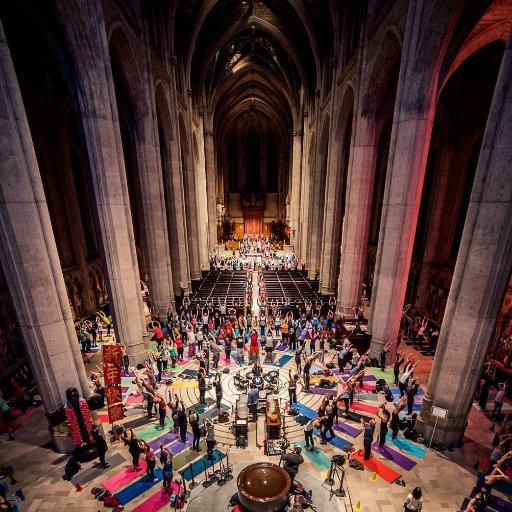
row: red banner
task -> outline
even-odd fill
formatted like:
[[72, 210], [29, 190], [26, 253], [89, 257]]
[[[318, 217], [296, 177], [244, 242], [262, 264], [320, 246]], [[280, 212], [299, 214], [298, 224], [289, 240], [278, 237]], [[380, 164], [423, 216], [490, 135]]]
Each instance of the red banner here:
[[105, 389], [105, 395], [107, 400], [107, 404], [109, 405], [114, 404], [121, 402], [122, 402], [122, 395], [121, 386], [110, 386]]
[[110, 405], [109, 404], [108, 409], [109, 423], [112, 424], [118, 421], [120, 421], [125, 418], [124, 417], [123, 407], [122, 403], [116, 403], [118, 404]]
[[105, 387], [112, 385], [121, 385], [121, 370], [119, 366], [108, 364], [104, 364], [103, 373], [104, 371], [104, 383]]
[[122, 347], [118, 344], [104, 344], [102, 348], [103, 358], [103, 363], [104, 365], [108, 364], [121, 365], [122, 357]]

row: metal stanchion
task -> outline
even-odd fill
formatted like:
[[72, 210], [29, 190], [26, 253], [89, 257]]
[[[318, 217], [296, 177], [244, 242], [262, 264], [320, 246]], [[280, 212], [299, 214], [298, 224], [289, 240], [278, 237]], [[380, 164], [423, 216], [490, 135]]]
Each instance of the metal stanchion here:
[[345, 497], [345, 492], [343, 488], [343, 486], [345, 475], [345, 471], [343, 467], [339, 467], [340, 471], [341, 471], [340, 484], [339, 488], [335, 491], [335, 495], [338, 497]]
[[324, 483], [330, 486], [332, 486], [334, 483], [335, 482], [333, 477], [334, 469], [334, 465], [332, 459], [331, 461], [329, 473], [328, 479], [327, 477], [324, 482]]
[[208, 478], [207, 470], [205, 461], [203, 460], [204, 471], [205, 475], [205, 480], [203, 483], [203, 487], [208, 488], [212, 483]]
[[192, 464], [191, 462], [189, 466], [191, 477], [191, 482], [189, 486], [190, 491], [191, 490], [195, 488], [199, 484], [195, 482], [194, 475], [192, 469]]

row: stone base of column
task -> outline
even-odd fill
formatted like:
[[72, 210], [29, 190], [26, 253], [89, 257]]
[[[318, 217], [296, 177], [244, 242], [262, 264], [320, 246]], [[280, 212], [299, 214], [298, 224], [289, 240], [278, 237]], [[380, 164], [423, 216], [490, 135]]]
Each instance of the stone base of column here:
[[322, 283], [320, 286], [320, 293], [321, 295], [334, 296], [335, 294], [335, 290], [333, 287], [325, 286]]
[[[417, 418], [415, 427], [416, 431], [424, 436], [426, 446], [430, 445], [432, 439], [432, 444], [443, 445], [449, 448], [457, 447], [462, 445], [463, 436], [467, 426], [466, 416], [460, 417], [447, 415], [449, 417], [445, 419], [433, 417], [430, 413], [432, 405], [432, 399], [425, 395], [420, 413]], [[436, 427], [436, 418], [438, 420]]]
[[143, 364], [145, 359], [147, 359], [146, 351], [150, 348], [150, 338], [149, 334], [143, 335], [140, 343], [127, 347], [128, 353], [130, 360], [130, 365], [135, 366], [139, 364]]

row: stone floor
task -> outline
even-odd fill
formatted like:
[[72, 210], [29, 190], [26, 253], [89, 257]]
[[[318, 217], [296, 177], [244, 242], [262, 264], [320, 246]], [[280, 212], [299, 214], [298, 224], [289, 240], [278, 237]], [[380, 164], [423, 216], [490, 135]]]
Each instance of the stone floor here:
[[[391, 512], [402, 510], [404, 497], [415, 486], [420, 485], [425, 496], [424, 511], [456, 511], [473, 486], [476, 472], [472, 467], [475, 462], [488, 453], [492, 435], [489, 431], [491, 423], [481, 412], [472, 407], [464, 446], [451, 452], [437, 452], [428, 450], [422, 460], [409, 457], [418, 463], [411, 471], [405, 471], [375, 453], [376, 458], [392, 468], [401, 472], [406, 487], [388, 483], [380, 478], [372, 478], [373, 473], [346, 468], [345, 486], [347, 498], [329, 498], [328, 488], [322, 485], [327, 473], [317, 469], [306, 456], [297, 478], [307, 486], [317, 489], [322, 500], [340, 511], [354, 510], [358, 501], [364, 510]], [[43, 409], [39, 407], [31, 417], [23, 421], [21, 428], [14, 432], [15, 440], [8, 441], [6, 435], [2, 435], [0, 447], [0, 467], [13, 466], [18, 483], [14, 488], [21, 488], [26, 498], [21, 509], [31, 512], [49, 510], [53, 512], [74, 510], [95, 511], [102, 509], [102, 504], [94, 500], [90, 490], [129, 465], [129, 456], [123, 444], [112, 444], [107, 457], [121, 454], [127, 462], [102, 472], [98, 471], [98, 477], [83, 486], [83, 490], [78, 493], [72, 483], [60, 479], [67, 457], [55, 453], [48, 446], [49, 439]], [[218, 449], [229, 454], [229, 462], [236, 465], [264, 460], [280, 461], [278, 456], [266, 457], [261, 449], [264, 437], [264, 423], [261, 415], [258, 424], [249, 423], [249, 446], [245, 449], [236, 448], [228, 424], [217, 425]], [[223, 494], [216, 486], [205, 489], [200, 485], [191, 492], [190, 510], [213, 510], [228, 509], [223, 497], [233, 493]], [[233, 382], [233, 375], [236, 370], [234, 365], [229, 374], [223, 374], [224, 394], [223, 402], [228, 410], [234, 405], [238, 393]], [[303, 439], [303, 429], [290, 417], [286, 417], [286, 430], [288, 441], [293, 442]], [[198, 401], [198, 390], [188, 386], [174, 389], [183, 399], [187, 406]], [[287, 370], [294, 365], [292, 358], [280, 371], [281, 388], [277, 394], [283, 407], [287, 396], [286, 383]], [[316, 410], [323, 396], [304, 392], [299, 388], [299, 402]], [[133, 510], [160, 489], [160, 483], [127, 504], [125, 510]], [[141, 405], [129, 405], [130, 420], [142, 415]], [[329, 444], [324, 448], [328, 458], [341, 451]], [[354, 443], [356, 448], [362, 448], [362, 435], [354, 439], [336, 433]], [[94, 466], [94, 462], [83, 465], [82, 472]], [[184, 368], [196, 368], [196, 363], [190, 361]], [[94, 367], [100, 356], [96, 355], [90, 367]], [[266, 364], [265, 370], [277, 368]], [[322, 505], [318, 510], [329, 510]], [[126, 394], [133, 391], [132, 385]], [[175, 382], [186, 382], [179, 378]], [[368, 401], [372, 405], [378, 402]]]

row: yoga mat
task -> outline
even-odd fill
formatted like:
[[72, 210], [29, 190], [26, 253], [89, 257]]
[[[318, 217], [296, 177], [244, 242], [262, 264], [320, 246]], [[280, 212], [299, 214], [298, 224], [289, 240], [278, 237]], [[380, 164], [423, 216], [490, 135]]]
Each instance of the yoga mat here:
[[328, 395], [335, 396], [337, 395], [337, 391], [334, 387], [334, 389], [330, 389], [322, 388], [314, 386], [311, 386], [310, 391], [311, 393], [321, 395]]
[[372, 457], [368, 460], [364, 460], [363, 455], [363, 450], [358, 451], [353, 453], [351, 457], [356, 459], [368, 469], [373, 472], [374, 472], [389, 483], [393, 483], [396, 479], [400, 478], [401, 474], [395, 471], [389, 467], [379, 461], [374, 457]]
[[[156, 512], [158, 511], [170, 503], [170, 493], [166, 489], [162, 488], [162, 489], [158, 491], [152, 496], [134, 508], [132, 512]], [[172, 494], [177, 495], [183, 493], [183, 488], [174, 481], [171, 484]]]
[[125, 505], [157, 484], [163, 480], [162, 472], [161, 468], [154, 470], [155, 480], [151, 481], [147, 479], [145, 475], [140, 478], [121, 491], [117, 492], [116, 495], [119, 500], [123, 506]]
[[363, 429], [359, 429], [352, 426], [347, 423], [343, 422], [339, 422], [339, 423], [333, 426], [334, 430], [339, 431], [352, 437], [355, 438], [361, 434]]
[[171, 428], [173, 422], [168, 418], [166, 418], [165, 423], [164, 429], [161, 429], [158, 422], [148, 427], [141, 431], [136, 433], [137, 438], [146, 441], [155, 437], [163, 433], [164, 430]]
[[378, 402], [379, 399], [378, 394], [360, 392], [362, 393], [355, 393], [354, 398], [357, 400], [363, 400], [375, 402]]
[[167, 448], [174, 454], [172, 455], [177, 455], [189, 448], [192, 444], [193, 440], [193, 436], [192, 434], [187, 432], [186, 437], [186, 441], [184, 442], [179, 439], [176, 441], [167, 446]]
[[298, 409], [300, 414], [310, 419], [316, 418], [318, 416], [317, 411], [314, 410], [300, 403], [295, 403], [294, 406], [297, 410]]
[[[96, 464], [95, 466], [77, 474], [71, 480], [73, 484], [78, 483], [84, 485], [98, 477], [106, 471], [107, 469], [104, 469]], [[122, 464], [127, 462], [125, 458], [121, 454], [117, 453], [111, 457], [106, 459], [106, 462], [111, 465], [108, 469], [112, 469]]]
[[98, 419], [103, 423], [108, 423], [109, 421], [109, 419], [108, 414], [98, 414]]
[[122, 393], [125, 394], [126, 394], [127, 390], [128, 392], [129, 386], [123, 386], [122, 384], [121, 389]]
[[237, 364], [237, 362], [233, 360], [233, 357], [231, 356], [235, 355], [232, 353], [230, 357], [230, 361], [228, 362], [226, 362], [226, 356], [223, 354], [221, 354], [220, 359], [220, 365], [225, 366], [233, 366]]
[[387, 459], [393, 462], [408, 471], [415, 467], [417, 463], [414, 461], [403, 455], [399, 452], [386, 445], [381, 448], [380, 449], [379, 444], [380, 443], [376, 442], [372, 445], [372, 449]]
[[142, 396], [128, 396], [126, 402], [128, 404], [142, 404], [144, 400]]
[[130, 482], [141, 476], [141, 474], [144, 475], [146, 470], [146, 464], [145, 460], [140, 459], [139, 466], [143, 469], [140, 471], [133, 471], [133, 465], [130, 465], [117, 474], [103, 482], [102, 484], [109, 492], [113, 493]]
[[170, 444], [179, 439], [179, 434], [172, 431], [170, 432], [166, 432], [148, 442], [148, 445], [155, 451], [159, 449], [159, 445], [162, 444], [166, 446]]
[[376, 377], [373, 375], [364, 375], [363, 378], [363, 382], [374, 382], [376, 381]]
[[330, 382], [339, 382], [337, 378], [334, 376], [324, 377], [326, 376], [319, 376], [311, 375], [310, 380], [310, 384], [312, 385], [317, 384], [322, 380], [326, 380]]
[[277, 360], [273, 363], [274, 366], [278, 366], [281, 367], [285, 365], [291, 360], [293, 356], [291, 355], [283, 355], [280, 357], [275, 359]]
[[129, 386], [133, 384], [133, 381], [134, 379], [130, 377], [122, 377], [121, 380], [121, 384], [125, 386]]
[[[400, 396], [400, 392], [399, 388], [394, 387], [390, 387], [390, 389], [393, 395], [396, 396]], [[423, 389], [419, 388], [416, 393], [416, 396], [421, 396], [425, 394], [425, 392]]]
[[172, 390], [173, 389], [194, 388], [198, 388], [198, 381], [193, 381], [188, 380], [184, 381], [178, 382], [172, 382], [174, 383], [170, 386]]
[[127, 429], [134, 429], [147, 424], [151, 422], [151, 420], [146, 416], [139, 418], [124, 423], [123, 426]]
[[[204, 472], [205, 466], [207, 470], [213, 465], [211, 461], [207, 455], [204, 455], [202, 458], [196, 461], [189, 465], [183, 470], [178, 473], [186, 480], [192, 480], [192, 474], [195, 478]], [[226, 457], [226, 455], [215, 448], [212, 453], [214, 462], [216, 464], [222, 459]]]
[[391, 433], [388, 432], [386, 439], [389, 443], [394, 444], [398, 448], [403, 451], [408, 453], [416, 457], [421, 458], [426, 454], [427, 450], [423, 447], [419, 445], [405, 439], [398, 437], [393, 441]]
[[375, 388], [375, 386], [373, 385], [364, 385], [358, 389], [368, 392], [372, 392]]
[[367, 416], [362, 414], [358, 414], [358, 413], [353, 411], [349, 411], [348, 416], [346, 416], [346, 418], [357, 423], [360, 423], [360, 419], [363, 418], [365, 422], [369, 422], [369, 421], [371, 418]]
[[[200, 417], [201, 421], [205, 418], [207, 418], [212, 421], [214, 417], [215, 419], [219, 414], [219, 410], [215, 407], [204, 412]], [[229, 411], [232, 407], [221, 403], [221, 410], [222, 412]]]
[[354, 402], [350, 407], [355, 410], [357, 411], [361, 411], [366, 412], [372, 414], [377, 414], [378, 409], [376, 406], [366, 405], [368, 404], [356, 403]]
[[[327, 442], [340, 449], [340, 450], [344, 450], [347, 446], [352, 446], [352, 443], [340, 437], [336, 436], [335, 436], [331, 438], [326, 438]], [[320, 431], [319, 430], [315, 428], [314, 431], [314, 435], [319, 439], [321, 439]]]
[[179, 375], [184, 375], [191, 376], [195, 378], [197, 378], [198, 372], [197, 370], [191, 369], [186, 369]]
[[302, 448], [302, 454], [306, 456], [315, 466], [315, 467], [321, 471], [325, 470], [330, 469], [331, 463], [330, 459], [325, 455], [323, 451], [315, 447], [312, 452], [305, 449], [305, 441], [299, 441], [295, 444]]
[[275, 350], [277, 350], [281, 351], [286, 350], [288, 349], [288, 345], [286, 344], [281, 344], [277, 346]]
[[[180, 469], [199, 457], [202, 456], [198, 452], [191, 450], [185, 450], [173, 458], [173, 468], [176, 470]], [[206, 442], [203, 437], [200, 441], [200, 448], [204, 453], [206, 450]]]
[[[343, 371], [343, 375], [346, 376], [348, 376], [350, 373], [350, 369], [346, 368]], [[334, 369], [332, 370], [334, 375], [338, 375], [339, 376], [341, 372], [340, 373], [339, 369]]]
[[394, 381], [394, 374], [392, 369], [388, 367], [387, 371], [384, 372], [379, 368], [372, 367], [368, 369], [377, 379], [385, 379], [386, 382], [389, 382], [393, 383]]

